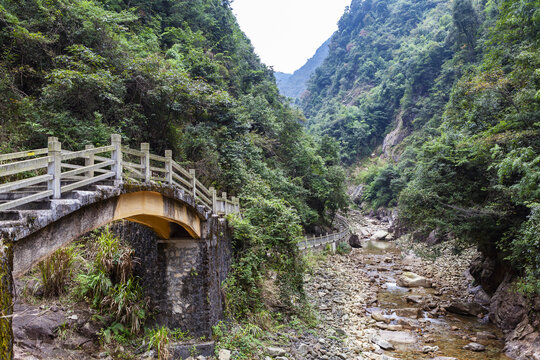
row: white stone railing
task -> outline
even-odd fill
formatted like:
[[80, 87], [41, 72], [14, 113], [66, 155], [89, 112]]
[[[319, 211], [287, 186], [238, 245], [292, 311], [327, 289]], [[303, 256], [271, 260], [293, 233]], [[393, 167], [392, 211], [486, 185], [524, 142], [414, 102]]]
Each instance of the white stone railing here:
[[149, 143], [142, 143], [138, 151], [121, 145], [121, 135], [113, 134], [109, 145], [96, 148], [88, 144], [83, 151], [63, 151], [60, 143], [56, 137], [49, 137], [48, 147], [39, 149], [7, 154], [0, 154], [0, 194], [14, 194], [12, 199], [6, 198], [0, 201], [0, 211], [8, 210], [43, 199], [61, 199], [64, 193], [98, 183], [105, 180], [113, 180], [117, 185], [125, 181], [157, 182], [171, 185], [191, 194], [198, 204], [203, 205], [216, 214], [238, 213], [240, 211], [239, 200], [234, 197], [228, 198], [225, 192], [219, 196], [213, 187], [207, 188], [198, 180], [194, 169], [187, 170], [172, 159], [172, 150], [166, 150], [163, 157], [150, 153]]
[[[348, 240], [349, 235], [350, 236], [351, 232], [345, 218], [336, 214], [339, 229], [337, 232], [331, 233], [327, 233], [324, 235], [309, 237], [307, 237], [302, 241], [298, 243], [298, 249], [303, 250], [310, 249], [328, 244], [334, 244]], [[331, 248], [335, 251], [334, 247]]]

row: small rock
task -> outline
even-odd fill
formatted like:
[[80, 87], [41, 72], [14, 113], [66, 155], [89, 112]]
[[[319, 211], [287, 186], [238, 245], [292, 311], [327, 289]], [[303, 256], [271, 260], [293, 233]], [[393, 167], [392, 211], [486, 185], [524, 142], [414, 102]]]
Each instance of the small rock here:
[[287, 353], [286, 350], [282, 349], [283, 348], [269, 346], [269, 347], [266, 348], [267, 353], [272, 357], [283, 356]]
[[485, 351], [485, 347], [484, 345], [473, 342], [464, 346], [463, 349], [468, 350], [475, 352], [480, 352]]
[[229, 350], [224, 349], [220, 349], [218, 353], [218, 359], [221, 360], [230, 360], [231, 356], [231, 351]]
[[429, 353], [439, 351], [439, 347], [437, 346], [425, 346], [422, 348], [422, 352], [426, 354]]
[[372, 342], [377, 345], [382, 349], [387, 350], [394, 350], [395, 348], [391, 343], [379, 337], [376, 337], [372, 339]]

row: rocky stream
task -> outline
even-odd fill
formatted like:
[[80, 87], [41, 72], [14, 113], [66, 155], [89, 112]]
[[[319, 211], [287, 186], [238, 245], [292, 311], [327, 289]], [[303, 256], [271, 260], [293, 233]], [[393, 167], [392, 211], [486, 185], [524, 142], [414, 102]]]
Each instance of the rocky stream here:
[[350, 220], [355, 232], [360, 235], [362, 248], [354, 249], [347, 255], [333, 255], [322, 261], [307, 280], [307, 290], [320, 314], [319, 337], [308, 342], [301, 342], [309, 339], [300, 339], [294, 347], [297, 353], [292, 355], [296, 358], [317, 359], [378, 359], [385, 360], [400, 359], [407, 360], [427, 359], [452, 360], [509, 359], [503, 353], [504, 344], [501, 333], [488, 321], [487, 310], [471, 300], [482, 290], [468, 286], [471, 280], [467, 270], [475, 251], [470, 250], [454, 255], [448, 247], [435, 261], [421, 258], [407, 249], [410, 244], [404, 239], [394, 240], [387, 229], [388, 225], [375, 219], [366, 219], [359, 214], [354, 214]]

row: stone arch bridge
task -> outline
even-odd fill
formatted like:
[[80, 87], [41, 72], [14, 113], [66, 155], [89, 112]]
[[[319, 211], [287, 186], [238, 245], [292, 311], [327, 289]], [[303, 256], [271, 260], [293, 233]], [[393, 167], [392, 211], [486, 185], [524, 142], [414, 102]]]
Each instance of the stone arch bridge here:
[[[82, 151], [64, 151], [56, 138], [49, 138], [47, 148], [0, 155], [0, 276], [0, 301], [0, 333], [10, 327], [12, 304], [7, 293], [14, 292], [12, 278], [18, 278], [39, 262], [63, 246], [94, 229], [114, 222], [114, 230], [131, 236], [136, 253], [145, 265], [142, 279], [159, 309], [158, 322], [168, 326], [189, 329], [194, 336], [206, 335], [221, 316], [223, 300], [219, 286], [226, 276], [230, 261], [230, 240], [228, 228], [223, 215], [240, 212], [239, 200], [204, 186], [197, 178], [194, 170], [187, 170], [173, 160], [171, 151], [166, 151], [164, 157], [151, 154], [149, 143], [143, 143], [137, 150], [122, 146], [120, 135], [112, 135], [110, 145], [99, 147], [88, 146]], [[10, 348], [9, 344], [0, 344], [0, 352]]]
[[[209, 335], [210, 329], [222, 317], [223, 301], [220, 285], [227, 275], [231, 256], [229, 229], [223, 215], [240, 212], [239, 200], [234, 197], [229, 198], [226, 193], [218, 194], [214, 188], [208, 188], [197, 179], [195, 171], [186, 169], [172, 159], [172, 151], [166, 150], [164, 156], [151, 154], [149, 143], [142, 143], [137, 150], [122, 146], [120, 135], [112, 135], [110, 145], [99, 147], [87, 146], [81, 151], [65, 151], [56, 137], [49, 138], [47, 148], [0, 155], [0, 341], [0, 356], [0, 360], [11, 359], [13, 337], [11, 331], [13, 280], [26, 273], [34, 265], [65, 245], [96, 228], [113, 223], [113, 230], [131, 243], [144, 266], [140, 275], [145, 289], [159, 309], [158, 322], [169, 327], [188, 329], [193, 336]], [[298, 244], [300, 251], [330, 246], [335, 250], [335, 244], [347, 240], [350, 233], [345, 220], [338, 217], [338, 232], [309, 238]]]

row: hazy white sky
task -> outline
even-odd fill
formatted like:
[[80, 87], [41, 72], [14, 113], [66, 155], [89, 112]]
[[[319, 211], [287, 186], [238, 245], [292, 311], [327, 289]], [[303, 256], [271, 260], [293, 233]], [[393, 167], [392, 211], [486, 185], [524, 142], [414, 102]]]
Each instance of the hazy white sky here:
[[234, 0], [231, 5], [242, 29], [251, 40], [257, 53], [266, 65], [273, 66], [274, 70], [291, 73], [301, 67], [315, 52], [317, 48], [337, 30], [337, 22], [343, 14], [346, 6], [350, 5], [351, 0]]

